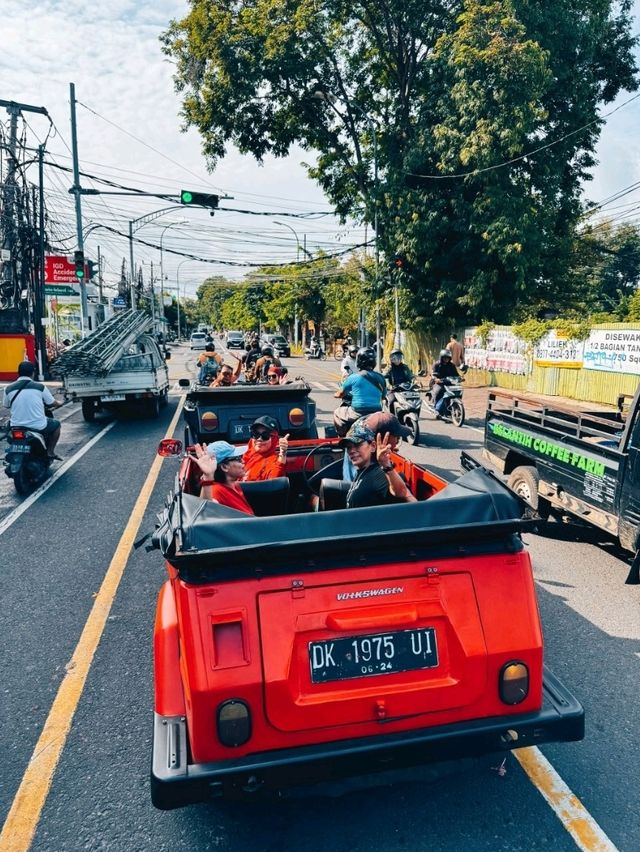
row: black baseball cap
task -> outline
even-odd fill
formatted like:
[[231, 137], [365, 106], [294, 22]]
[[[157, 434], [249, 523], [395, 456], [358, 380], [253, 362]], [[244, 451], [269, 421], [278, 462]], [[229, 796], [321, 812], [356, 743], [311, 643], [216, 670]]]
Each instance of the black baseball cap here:
[[279, 425], [277, 421], [273, 418], [269, 416], [262, 416], [254, 421], [251, 426], [252, 429], [257, 426], [262, 426], [271, 431], [279, 432]]

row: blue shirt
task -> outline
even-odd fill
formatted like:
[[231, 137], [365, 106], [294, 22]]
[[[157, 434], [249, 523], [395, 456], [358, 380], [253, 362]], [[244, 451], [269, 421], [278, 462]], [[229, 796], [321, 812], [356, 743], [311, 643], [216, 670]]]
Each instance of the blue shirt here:
[[352, 399], [351, 405], [359, 414], [367, 414], [382, 410], [381, 401], [386, 394], [386, 383], [384, 377], [376, 371], [367, 371], [367, 376], [358, 373], [348, 376], [343, 382], [341, 387], [345, 394], [350, 394]]

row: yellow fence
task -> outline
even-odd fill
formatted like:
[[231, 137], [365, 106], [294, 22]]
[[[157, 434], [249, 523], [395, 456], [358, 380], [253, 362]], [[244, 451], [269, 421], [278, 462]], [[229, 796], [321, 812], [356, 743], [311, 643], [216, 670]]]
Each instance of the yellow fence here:
[[[522, 375], [490, 370], [470, 369], [467, 375], [467, 383], [471, 386], [488, 386], [568, 398], [600, 404], [615, 405], [619, 394], [634, 394], [640, 381], [639, 375], [594, 370], [557, 367], [543, 367], [533, 364], [530, 356], [527, 375]], [[420, 368], [429, 370], [439, 351], [449, 338], [441, 339], [433, 335], [405, 332], [402, 346], [406, 361], [413, 370]], [[593, 327], [599, 330], [640, 330], [640, 324], [610, 323]], [[390, 335], [385, 346], [385, 353], [389, 353], [393, 341]], [[461, 328], [458, 332], [458, 340], [463, 340], [464, 332]]]

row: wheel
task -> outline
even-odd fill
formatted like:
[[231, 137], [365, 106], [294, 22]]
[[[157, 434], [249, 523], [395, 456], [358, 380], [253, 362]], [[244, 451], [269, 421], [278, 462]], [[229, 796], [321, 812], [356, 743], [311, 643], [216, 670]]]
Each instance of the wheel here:
[[532, 509], [540, 514], [548, 515], [549, 505], [547, 501], [540, 497], [538, 492], [539, 476], [537, 469], [532, 466], [519, 466], [513, 470], [508, 479], [507, 486], [526, 502]]
[[456, 399], [451, 402], [450, 407], [450, 413], [453, 424], [460, 428], [463, 425], [465, 420], [465, 411], [463, 403], [459, 400]]
[[160, 397], [160, 407], [163, 408], [167, 406], [168, 404], [168, 391], [164, 391], [162, 395]]
[[340, 349], [336, 348], [335, 350], [334, 348], [334, 357], [336, 361], [341, 361], [344, 357], [343, 353]]
[[82, 399], [82, 414], [85, 421], [89, 423], [94, 421], [96, 411], [95, 404], [93, 399]]
[[15, 489], [20, 496], [26, 496], [32, 492], [43, 482], [46, 477], [46, 468], [43, 461], [33, 459], [27, 463], [23, 463], [13, 477]]
[[326, 362], [327, 358], [326, 352], [322, 351], [320, 354], [319, 359]]
[[413, 412], [407, 414], [403, 421], [403, 425], [411, 429], [411, 434], [405, 438], [406, 442], [411, 445], [416, 445], [419, 441], [419, 422], [417, 414]]
[[160, 396], [155, 396], [148, 400], [145, 407], [147, 416], [154, 418], [158, 418], [160, 411]]

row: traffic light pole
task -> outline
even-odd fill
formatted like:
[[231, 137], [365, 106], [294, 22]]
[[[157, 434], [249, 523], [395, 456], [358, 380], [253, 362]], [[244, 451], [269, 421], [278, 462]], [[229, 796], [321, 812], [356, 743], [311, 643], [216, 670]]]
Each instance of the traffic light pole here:
[[[74, 183], [72, 190], [75, 198], [76, 223], [78, 251], [84, 255], [84, 242], [82, 224], [81, 193], [77, 138], [76, 112], [75, 84], [70, 82], [71, 134]], [[82, 328], [81, 332], [83, 339], [88, 333], [88, 308], [86, 284], [84, 277], [79, 279], [81, 299], [81, 322]]]

